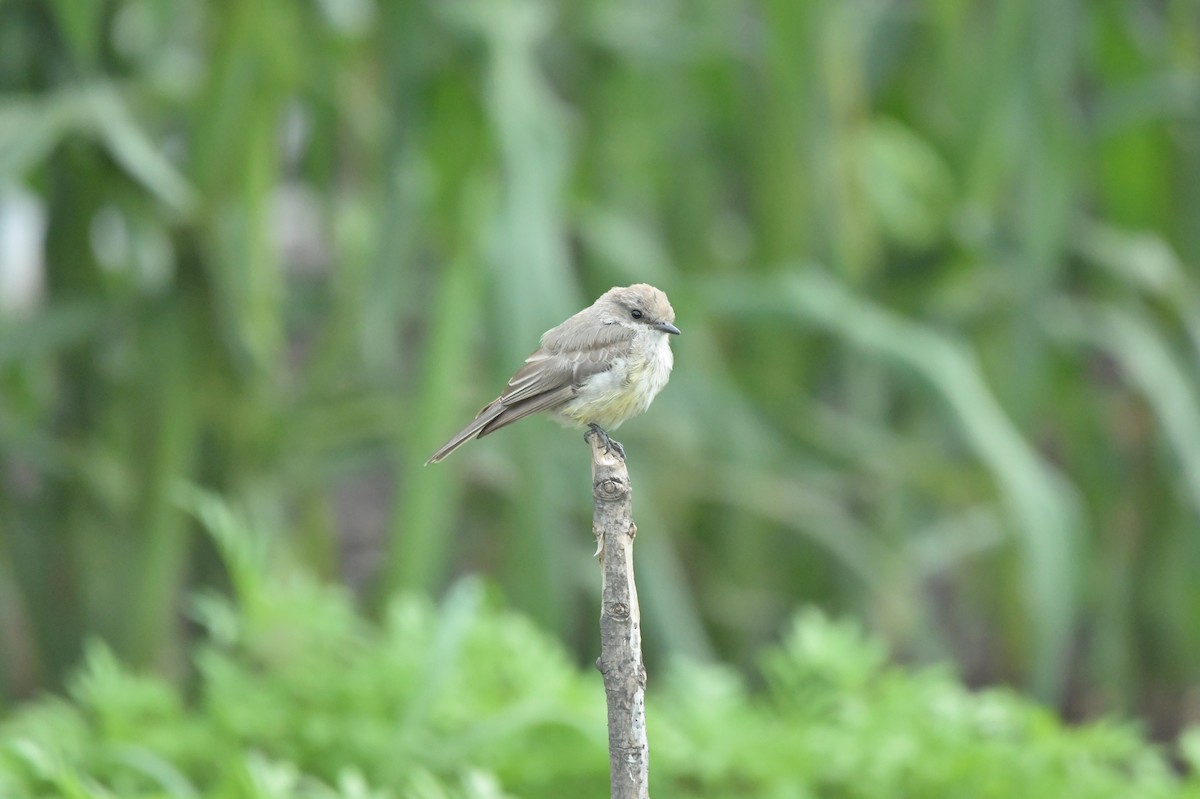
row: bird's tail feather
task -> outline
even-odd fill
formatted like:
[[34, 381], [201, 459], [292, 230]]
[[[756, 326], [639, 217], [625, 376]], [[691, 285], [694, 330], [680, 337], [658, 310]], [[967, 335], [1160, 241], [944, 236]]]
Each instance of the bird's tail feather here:
[[426, 465], [439, 462], [470, 439], [484, 436], [537, 412], [554, 409], [574, 395], [576, 389], [569, 383], [554, 390], [535, 395], [512, 405], [505, 404], [502, 397], [495, 400], [479, 412], [475, 419], [440, 448], [426, 461]]
[[483, 409], [472, 421], [437, 450], [433, 454], [425, 463], [425, 465], [439, 462], [469, 440], [480, 435], [480, 431], [505, 410], [505, 406], [501, 405], [499, 401], [495, 401]]

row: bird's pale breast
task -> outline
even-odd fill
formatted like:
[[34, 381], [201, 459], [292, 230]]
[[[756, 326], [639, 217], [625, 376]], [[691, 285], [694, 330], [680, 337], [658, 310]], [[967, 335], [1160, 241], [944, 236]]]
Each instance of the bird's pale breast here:
[[637, 342], [628, 356], [615, 361], [612, 368], [591, 377], [581, 388], [577, 396], [557, 411], [556, 415], [565, 422], [582, 426], [594, 423], [608, 430], [614, 429], [626, 420], [645, 411], [655, 397], [667, 384], [673, 364], [673, 357], [666, 335], [657, 332], [646, 337], [644, 343]]

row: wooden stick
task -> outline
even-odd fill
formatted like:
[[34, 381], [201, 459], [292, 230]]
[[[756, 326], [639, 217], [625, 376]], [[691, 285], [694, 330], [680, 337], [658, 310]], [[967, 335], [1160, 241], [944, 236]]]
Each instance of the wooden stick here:
[[597, 540], [597, 553], [602, 571], [601, 654], [596, 664], [603, 676], [607, 707], [612, 799], [648, 799], [648, 749], [644, 700], [646, 677], [641, 649], [640, 613], [633, 569], [633, 546], [636, 530], [632, 517], [631, 488], [625, 461], [606, 448], [600, 435], [589, 434], [587, 439], [591, 447], [594, 502], [593, 532]]

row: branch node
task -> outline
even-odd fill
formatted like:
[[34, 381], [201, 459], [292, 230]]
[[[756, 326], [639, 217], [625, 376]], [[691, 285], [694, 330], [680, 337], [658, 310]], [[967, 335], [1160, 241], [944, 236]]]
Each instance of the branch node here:
[[630, 609], [628, 605], [618, 602], [607, 604], [607, 616], [615, 620], [623, 621], [628, 619], [630, 615]]
[[610, 476], [598, 481], [594, 485], [594, 494], [598, 500], [609, 502], [615, 502], [623, 499], [628, 496], [629, 492], [628, 483], [620, 478]]

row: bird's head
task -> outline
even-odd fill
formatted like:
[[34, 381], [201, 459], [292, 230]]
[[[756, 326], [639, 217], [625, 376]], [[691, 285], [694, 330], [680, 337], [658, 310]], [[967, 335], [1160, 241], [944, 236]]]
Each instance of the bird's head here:
[[604, 324], [617, 324], [633, 330], [653, 329], [666, 334], [679, 335], [680, 331], [674, 324], [675, 314], [667, 296], [660, 290], [647, 284], [636, 284], [626, 287], [614, 287], [600, 297], [596, 304], [597, 308], [601, 311]]

